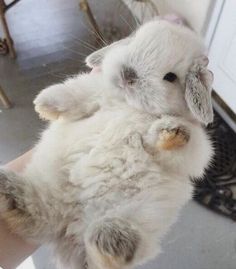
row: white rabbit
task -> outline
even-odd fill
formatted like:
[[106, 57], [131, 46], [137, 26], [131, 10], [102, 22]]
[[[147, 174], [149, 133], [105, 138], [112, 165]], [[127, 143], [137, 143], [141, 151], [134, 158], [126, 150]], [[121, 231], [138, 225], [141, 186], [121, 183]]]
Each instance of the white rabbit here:
[[41, 117], [52, 121], [44, 132], [34, 151], [32, 159], [21, 176], [2, 169], [0, 173], [0, 208], [1, 216], [13, 231], [29, 241], [52, 244], [58, 257], [59, 264], [64, 268], [77, 269], [83, 268], [108, 269], [129, 268], [146, 261], [159, 253], [161, 240], [170, 226], [175, 220], [181, 207], [190, 199], [192, 190], [190, 177], [201, 177], [213, 154], [212, 145], [202, 125], [211, 122], [213, 118], [211, 99], [212, 74], [207, 70], [207, 60], [201, 40], [190, 30], [183, 26], [175, 25], [162, 20], [154, 20], [140, 27], [132, 36], [97, 51], [87, 58], [87, 64], [91, 67], [100, 66], [101, 72], [79, 75], [44, 90], [38, 95], [34, 102]]

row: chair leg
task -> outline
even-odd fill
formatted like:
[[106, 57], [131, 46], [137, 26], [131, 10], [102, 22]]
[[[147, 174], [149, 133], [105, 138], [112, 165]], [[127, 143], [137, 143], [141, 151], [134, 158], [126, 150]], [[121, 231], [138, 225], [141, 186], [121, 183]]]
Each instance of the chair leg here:
[[104, 40], [103, 36], [100, 30], [96, 20], [93, 14], [89, 4], [87, 0], [80, 0], [79, 5], [81, 10], [85, 12], [87, 15], [89, 21], [93, 29], [96, 36], [97, 43], [100, 44], [100, 42]]
[[4, 91], [1, 87], [0, 85], [0, 100], [3, 104], [5, 108], [11, 108], [12, 106], [11, 102], [10, 101]]
[[16, 54], [14, 46], [9, 30], [5, 16], [5, 13], [4, 12], [0, 12], [0, 20], [2, 24], [3, 28], [3, 30], [6, 40], [9, 50], [10, 55], [12, 58], [16, 58]]

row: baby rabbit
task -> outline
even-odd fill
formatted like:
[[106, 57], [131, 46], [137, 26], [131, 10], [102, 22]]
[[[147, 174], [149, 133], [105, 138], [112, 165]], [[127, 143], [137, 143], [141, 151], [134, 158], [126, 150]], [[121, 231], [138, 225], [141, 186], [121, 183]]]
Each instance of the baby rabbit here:
[[0, 208], [1, 216], [13, 231], [29, 241], [41, 244], [47, 243], [52, 245], [58, 258], [58, 263], [61, 268], [77, 269], [114, 269], [131, 268], [157, 255], [160, 251], [160, 243], [164, 235], [177, 216], [182, 206], [190, 199], [192, 190], [190, 177], [201, 177], [213, 154], [211, 143], [202, 125], [211, 122], [213, 118], [211, 99], [212, 74], [207, 69], [208, 60], [204, 53], [203, 45], [195, 33], [183, 26], [175, 25], [166, 21], [157, 19], [143, 25], [131, 36], [95, 52], [86, 59], [88, 66], [101, 68], [101, 72], [87, 73], [76, 76], [42, 91], [34, 101], [36, 110], [42, 118], [52, 121], [44, 132], [34, 151], [33, 157], [23, 174], [18, 174], [2, 169], [0, 173]]

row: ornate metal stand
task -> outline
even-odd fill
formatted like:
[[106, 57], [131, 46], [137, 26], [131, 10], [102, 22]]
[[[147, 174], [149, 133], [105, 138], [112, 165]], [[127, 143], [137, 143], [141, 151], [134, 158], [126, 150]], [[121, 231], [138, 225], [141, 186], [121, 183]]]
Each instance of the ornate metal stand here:
[[140, 24], [144, 23], [145, 19], [152, 17], [158, 16], [159, 15], [159, 11], [156, 4], [155, 4], [153, 0], [131, 0], [129, 1], [130, 9], [133, 10], [139, 10], [139, 15], [137, 19], [139, 23]]
[[195, 193], [194, 198], [200, 203], [217, 212], [227, 216], [231, 218], [236, 221], [236, 134], [224, 121], [219, 115], [216, 115], [214, 123], [209, 127], [209, 131], [212, 135], [212, 137], [216, 153], [211, 168], [207, 170], [206, 175], [203, 181], [195, 181]]
[[[135, 17], [135, 21], [139, 24], [143, 22], [144, 17], [147, 15], [155, 16], [159, 15], [159, 11], [158, 11], [157, 7], [152, 0], [132, 0], [129, 5], [131, 10], [136, 10], [137, 6], [141, 13], [141, 17], [142, 17], [141, 21]], [[80, 9], [86, 13], [89, 21], [93, 29], [96, 34], [98, 43], [102, 40], [103, 41], [104, 41], [104, 37], [101, 30], [100, 29], [89, 5], [88, 0], [80, 0], [79, 5], [80, 5]], [[120, 3], [124, 3], [120, 0], [116, 0], [122, 2]], [[119, 9], [118, 12], [119, 14]], [[150, 14], [145, 14], [148, 13]]]
[[102, 35], [98, 25], [94, 17], [88, 2], [87, 0], [80, 0], [79, 5], [80, 5], [80, 9], [86, 13], [89, 21], [93, 29], [96, 34], [98, 43], [102, 40], [103, 40], [103, 35]]
[[12, 105], [5, 93], [1, 87], [0, 85], [0, 100], [3, 104], [5, 108], [9, 108], [13, 106]]
[[0, 22], [2, 25], [5, 38], [1, 39], [0, 40], [0, 54], [6, 55], [9, 51], [11, 57], [14, 58], [16, 57], [16, 53], [14, 47], [13, 40], [12, 40], [5, 16], [6, 12], [18, 2], [21, 0], [13, 0], [10, 4], [6, 4], [4, 0], [0, 0]]

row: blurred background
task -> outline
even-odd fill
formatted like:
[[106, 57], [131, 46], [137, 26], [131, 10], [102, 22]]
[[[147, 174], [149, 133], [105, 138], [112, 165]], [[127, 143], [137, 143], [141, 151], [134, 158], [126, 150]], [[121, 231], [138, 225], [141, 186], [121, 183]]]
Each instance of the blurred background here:
[[[213, 97], [215, 112], [215, 121], [208, 129], [212, 136], [216, 150], [216, 156], [211, 168], [206, 174], [204, 181], [194, 183], [196, 187], [193, 199], [183, 210], [179, 219], [163, 242], [163, 253], [156, 259], [141, 268], [160, 269], [235, 269], [236, 263], [236, 142], [236, 32], [236, 0], [230, 0], [66, 0], [0, 0], [0, 165], [3, 165], [33, 147], [44, 127], [44, 123], [39, 120], [33, 108], [32, 102], [37, 93], [46, 86], [63, 81], [67, 77], [87, 70], [83, 59], [91, 52], [113, 41], [129, 35], [133, 31], [141, 24], [155, 16], [159, 16], [172, 22], [186, 25], [201, 35], [205, 43], [210, 62], [209, 68], [213, 71], [215, 79]], [[49, 251], [46, 247], [42, 247], [18, 268], [23, 269], [51, 269], [55, 268]]]

